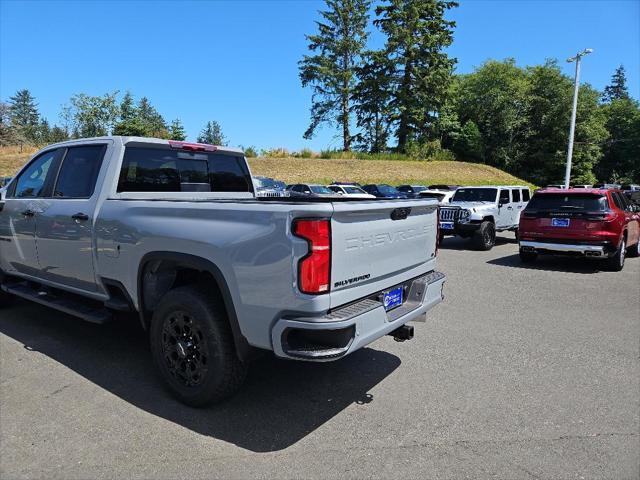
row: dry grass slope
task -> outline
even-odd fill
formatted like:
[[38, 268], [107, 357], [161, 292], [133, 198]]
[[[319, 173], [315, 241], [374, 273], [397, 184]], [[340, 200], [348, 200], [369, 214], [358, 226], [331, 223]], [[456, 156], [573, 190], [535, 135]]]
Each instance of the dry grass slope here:
[[325, 184], [335, 181], [356, 181], [362, 184], [371, 183], [388, 183], [394, 185], [406, 183], [423, 184], [450, 184], [471, 185], [494, 184], [528, 184], [522, 180], [493, 167], [481, 164], [453, 161], [415, 161], [353, 160], [284, 158], [280, 159], [270, 158], [255, 158], [249, 160], [253, 175], [262, 175], [278, 178], [288, 183], [309, 182]]
[[[356, 181], [362, 184], [371, 183], [387, 183], [395, 185], [404, 183], [427, 184], [439, 183], [444, 184], [478, 185], [485, 184], [522, 184], [526, 182], [495, 168], [480, 164], [452, 161], [408, 161], [376, 160], [300, 158], [249, 158], [253, 174], [269, 176], [280, 179], [288, 183], [309, 182], [327, 184], [333, 181]], [[30, 147], [24, 147], [21, 153], [19, 147], [0, 147], [0, 176], [12, 176], [37, 149]]]
[[27, 146], [20, 147], [18, 146], [4, 146], [0, 148], [0, 177], [11, 176], [20, 168], [37, 149], [33, 147]]

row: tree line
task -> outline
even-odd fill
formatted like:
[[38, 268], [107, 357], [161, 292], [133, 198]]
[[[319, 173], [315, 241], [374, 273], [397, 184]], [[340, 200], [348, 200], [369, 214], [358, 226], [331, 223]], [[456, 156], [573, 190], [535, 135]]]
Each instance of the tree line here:
[[[68, 139], [112, 135], [154, 137], [181, 141], [186, 139], [185, 129], [179, 118], [168, 123], [145, 96], [136, 101], [130, 92], [125, 93], [120, 100], [118, 92], [108, 93], [97, 97], [81, 93], [73, 95], [63, 107], [60, 116], [60, 124], [50, 125], [47, 119], [39, 114], [37, 101], [28, 89], [21, 89], [6, 102], [0, 102], [0, 145], [6, 145], [26, 143], [38, 146], [63, 141]], [[220, 124], [214, 120], [207, 122], [197, 138], [198, 142], [220, 145], [227, 145]]]
[[[445, 50], [452, 44], [455, 22], [446, 18], [447, 12], [458, 5], [454, 0], [383, 0], [373, 8], [373, 0], [325, 0], [326, 10], [320, 11], [316, 34], [307, 35], [309, 53], [298, 63], [301, 85], [312, 90], [310, 124], [303, 137], [311, 138], [321, 124], [326, 123], [338, 129], [343, 151], [397, 152], [419, 158], [452, 158], [489, 164], [508, 171], [539, 185], [558, 182], [563, 178], [574, 81], [562, 73], [555, 59], [534, 67], [519, 67], [513, 59], [501, 61], [489, 60], [469, 74], [454, 74], [455, 60]], [[640, 182], [640, 105], [628, 94], [624, 66], [619, 66], [603, 93], [586, 84], [580, 86], [572, 174], [573, 183], [593, 183], [597, 180]], [[377, 28], [384, 37], [384, 46], [376, 51], [367, 47], [372, 28]]]

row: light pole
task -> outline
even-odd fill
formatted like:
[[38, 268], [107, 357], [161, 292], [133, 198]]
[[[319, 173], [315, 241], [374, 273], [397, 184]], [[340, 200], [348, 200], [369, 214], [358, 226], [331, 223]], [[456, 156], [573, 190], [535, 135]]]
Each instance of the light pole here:
[[582, 57], [593, 52], [593, 49], [587, 48], [577, 54], [573, 57], [566, 59], [568, 63], [576, 62], [575, 79], [573, 103], [570, 126], [568, 149], [564, 187], [569, 189], [570, 181], [574, 138], [577, 104], [579, 88], [580, 62]]

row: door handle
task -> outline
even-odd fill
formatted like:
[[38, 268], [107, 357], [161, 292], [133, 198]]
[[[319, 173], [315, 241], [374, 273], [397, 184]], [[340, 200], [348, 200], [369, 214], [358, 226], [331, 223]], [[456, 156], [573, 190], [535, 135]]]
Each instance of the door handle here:
[[90, 217], [86, 214], [82, 213], [78, 213], [73, 215], [72, 214], [72, 219], [80, 221], [87, 221], [89, 218]]
[[508, 206], [507, 208], [508, 210], [512, 210], [513, 209], [512, 206]]
[[35, 214], [36, 213], [32, 210], [28, 209], [20, 213], [26, 217], [33, 217]]

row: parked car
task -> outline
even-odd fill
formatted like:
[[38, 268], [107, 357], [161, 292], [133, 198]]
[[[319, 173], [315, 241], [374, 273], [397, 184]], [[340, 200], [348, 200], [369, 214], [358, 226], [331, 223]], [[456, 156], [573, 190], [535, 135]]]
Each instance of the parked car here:
[[621, 185], [620, 184], [612, 183], [598, 183], [594, 185], [593, 184], [593, 188], [604, 189], [620, 189]]
[[359, 187], [361, 187], [361, 184], [357, 182], [351, 182], [339, 181], [335, 181], [330, 184], [335, 185], [353, 185]]
[[432, 189], [431, 187], [428, 189], [420, 192], [419, 198], [433, 198], [438, 200], [440, 205], [446, 205], [450, 203], [452, 199], [456, 189], [451, 189], [447, 186], [443, 189]]
[[253, 179], [254, 187], [256, 196], [264, 197], [271, 196], [276, 197], [285, 196], [289, 193], [285, 191], [286, 185], [284, 182], [268, 177], [260, 176], [254, 176]]
[[396, 190], [406, 194], [410, 198], [417, 198], [420, 192], [427, 190], [427, 187], [423, 185], [399, 185]]
[[435, 184], [433, 185], [429, 185], [428, 189], [431, 190], [450, 191], [454, 191], [461, 187], [459, 186], [461, 185], [449, 185], [439, 184]]
[[608, 268], [617, 272], [623, 268], [626, 254], [633, 256], [640, 256], [640, 208], [629, 203], [620, 190], [594, 188], [582, 190], [541, 190], [536, 192], [521, 216], [519, 232], [520, 259], [524, 262], [533, 262], [539, 254], [572, 254], [591, 258], [604, 259]]
[[363, 186], [362, 189], [366, 192], [376, 197], [383, 198], [395, 199], [399, 198], [404, 199], [408, 198], [408, 195], [404, 193], [399, 191], [394, 187], [390, 185], [386, 184], [369, 184]]
[[326, 187], [335, 193], [346, 197], [357, 198], [376, 198], [376, 197], [366, 192], [359, 187], [354, 185], [342, 184], [339, 185], [333, 184]]
[[333, 197], [337, 194], [323, 185], [313, 184], [293, 184], [286, 187], [287, 191], [291, 192], [291, 194], [312, 197]]
[[16, 296], [98, 323], [109, 322], [118, 311], [148, 331], [152, 356], [158, 370], [173, 394], [186, 404], [199, 406], [227, 397], [241, 387], [249, 362], [259, 350], [271, 351], [279, 358], [320, 362], [340, 359], [388, 333], [398, 340], [411, 339], [414, 328], [407, 325], [441, 302], [445, 276], [435, 270], [437, 251], [437, 204], [422, 200], [368, 201], [350, 198], [256, 198], [248, 166], [241, 149], [147, 138], [114, 136], [70, 141], [52, 145], [38, 152], [20, 171], [0, 200], [0, 307], [7, 307]]
[[507, 231], [513, 231], [517, 234], [520, 213], [530, 199], [530, 189], [525, 186], [470, 186], [457, 189], [448, 205], [440, 206], [440, 235], [456, 235], [466, 238], [471, 238], [475, 247], [480, 250], [489, 250], [494, 246], [496, 232]]

